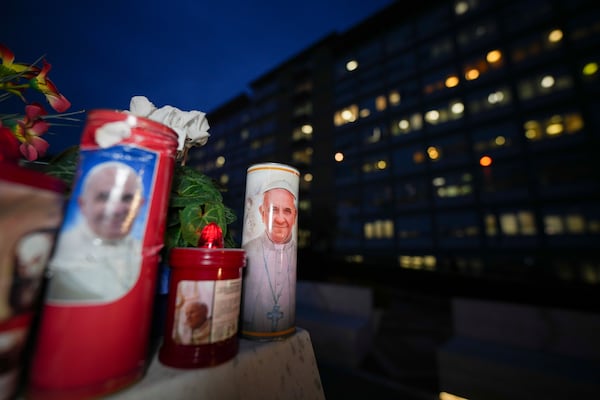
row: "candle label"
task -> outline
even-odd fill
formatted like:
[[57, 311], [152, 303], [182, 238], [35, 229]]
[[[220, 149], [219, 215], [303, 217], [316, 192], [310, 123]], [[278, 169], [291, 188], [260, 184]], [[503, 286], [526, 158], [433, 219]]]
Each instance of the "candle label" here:
[[173, 342], [180, 345], [193, 345], [208, 344], [222, 341], [233, 336], [237, 333], [240, 308], [241, 286], [241, 278], [236, 279], [213, 281], [182, 280], [178, 283], [177, 288], [172, 334]]

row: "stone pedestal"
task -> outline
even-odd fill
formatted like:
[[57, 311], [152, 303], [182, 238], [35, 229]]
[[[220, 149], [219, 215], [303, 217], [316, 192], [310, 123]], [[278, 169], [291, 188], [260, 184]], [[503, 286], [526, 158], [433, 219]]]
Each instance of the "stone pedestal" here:
[[262, 342], [240, 339], [240, 347], [238, 355], [233, 359], [223, 364], [213, 367], [187, 370], [168, 367], [161, 364], [155, 356], [144, 378], [129, 388], [106, 398], [115, 400], [162, 399], [176, 400], [199, 399], [249, 400], [282, 399], [325, 399], [325, 398], [309, 332], [299, 327], [294, 335], [280, 341]]

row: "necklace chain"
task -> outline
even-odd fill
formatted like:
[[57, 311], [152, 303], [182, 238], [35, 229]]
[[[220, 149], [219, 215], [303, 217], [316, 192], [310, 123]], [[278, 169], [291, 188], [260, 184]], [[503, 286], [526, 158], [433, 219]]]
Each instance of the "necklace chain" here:
[[263, 257], [264, 265], [267, 276], [268, 281], [273, 300], [275, 305], [278, 305], [278, 302], [280, 297], [283, 290], [283, 286], [281, 289], [278, 295], [275, 294], [275, 291], [272, 284], [269, 270], [266, 255], [263, 247]]

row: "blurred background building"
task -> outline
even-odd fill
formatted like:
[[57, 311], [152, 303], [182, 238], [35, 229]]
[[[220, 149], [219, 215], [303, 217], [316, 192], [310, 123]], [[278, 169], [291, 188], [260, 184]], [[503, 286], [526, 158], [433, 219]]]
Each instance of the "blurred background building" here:
[[[479, 300], [509, 301], [527, 307], [553, 307], [592, 314], [593, 321], [574, 323], [579, 331], [600, 332], [597, 318], [600, 277], [600, 166], [599, 162], [600, 94], [600, 2], [578, 0], [485, 1], [481, 0], [428, 1], [397, 2], [345, 32], [329, 35], [249, 84], [249, 90], [208, 113], [212, 135], [207, 145], [192, 152], [190, 163], [223, 185], [225, 202], [240, 216], [233, 228], [234, 237], [241, 243], [246, 171], [250, 165], [262, 162], [279, 162], [292, 165], [301, 171], [299, 227], [299, 278], [318, 281], [374, 282], [405, 286]], [[586, 351], [558, 349], [552, 352], [582, 365], [582, 357], [596, 363], [581, 370], [584, 375], [597, 370], [600, 349], [588, 347]], [[490, 395], [480, 385], [476, 389], [443, 377], [441, 389], [468, 394]], [[470, 324], [459, 318], [469, 312], [490, 314], [461, 301], [454, 322], [464, 335]], [[521, 313], [500, 307], [489, 311], [495, 315]], [[458, 357], [455, 342], [443, 360]], [[477, 340], [503, 340], [488, 335], [479, 331]], [[524, 339], [519, 344], [535, 351], [535, 346]], [[489, 326], [505, 324], [501, 317]], [[510, 354], [500, 346], [496, 354]], [[551, 387], [552, 379], [547, 377], [542, 381]]]
[[[504, 281], [596, 285], [600, 284], [600, 216], [599, 119], [600, 6], [591, 1], [462, 1], [398, 2], [346, 32], [327, 37], [251, 83], [249, 92], [208, 113], [212, 137], [207, 145], [191, 153], [191, 163], [222, 184], [226, 203], [243, 216], [246, 169], [253, 163], [270, 161], [291, 164], [301, 171], [299, 230], [299, 252], [311, 259], [342, 261], [356, 266], [364, 274], [376, 274], [384, 267]], [[234, 236], [241, 242], [242, 217], [234, 226]], [[308, 263], [305, 271], [318, 268]]]

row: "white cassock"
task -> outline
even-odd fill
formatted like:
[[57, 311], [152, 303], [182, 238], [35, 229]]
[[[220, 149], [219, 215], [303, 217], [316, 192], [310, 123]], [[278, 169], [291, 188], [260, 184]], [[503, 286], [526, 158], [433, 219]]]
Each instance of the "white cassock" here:
[[243, 280], [242, 290], [243, 294], [242, 311], [242, 330], [253, 332], [275, 332], [285, 330], [295, 326], [295, 296], [296, 274], [296, 244], [293, 240], [285, 244], [274, 244], [265, 233], [257, 238], [250, 241], [243, 246], [246, 253], [248, 263]]
[[137, 280], [141, 269], [141, 246], [140, 241], [129, 236], [116, 241], [104, 241], [96, 237], [85, 224], [81, 223], [59, 235], [55, 252], [49, 264], [50, 277], [47, 295], [47, 300], [108, 301], [116, 300], [125, 294], [133, 287]]

